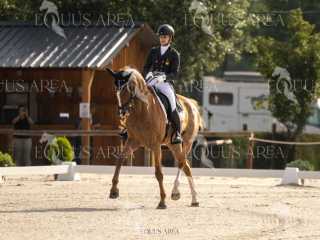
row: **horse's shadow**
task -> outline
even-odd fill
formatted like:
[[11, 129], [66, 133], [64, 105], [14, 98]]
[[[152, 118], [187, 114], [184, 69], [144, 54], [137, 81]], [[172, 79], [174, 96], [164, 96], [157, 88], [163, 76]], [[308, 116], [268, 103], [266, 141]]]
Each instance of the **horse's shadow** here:
[[0, 210], [0, 214], [11, 213], [38, 213], [57, 212], [99, 212], [118, 211], [122, 209], [120, 208], [53, 208], [49, 209], [31, 209], [13, 210], [4, 210], [6, 211]]

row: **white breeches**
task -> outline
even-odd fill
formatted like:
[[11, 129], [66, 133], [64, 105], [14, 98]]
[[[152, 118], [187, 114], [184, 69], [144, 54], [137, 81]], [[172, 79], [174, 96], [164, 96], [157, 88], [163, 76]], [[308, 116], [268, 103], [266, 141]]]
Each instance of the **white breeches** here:
[[147, 84], [151, 86], [154, 86], [162, 93], [168, 98], [171, 108], [171, 109], [173, 112], [176, 108], [176, 100], [173, 88], [171, 87], [170, 83], [166, 82], [162, 82], [157, 80], [156, 76], [155, 78], [151, 79]]

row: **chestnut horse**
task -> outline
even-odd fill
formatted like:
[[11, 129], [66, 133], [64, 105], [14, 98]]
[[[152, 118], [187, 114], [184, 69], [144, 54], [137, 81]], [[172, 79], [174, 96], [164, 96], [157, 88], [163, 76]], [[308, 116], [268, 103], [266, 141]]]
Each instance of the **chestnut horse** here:
[[184, 116], [180, 118], [182, 122], [181, 127], [183, 142], [182, 144], [171, 144], [172, 127], [167, 128], [166, 116], [153, 90], [148, 87], [142, 75], [135, 69], [129, 67], [125, 67], [117, 72], [107, 69], [114, 78], [117, 89], [118, 106], [120, 110], [120, 118], [127, 129], [128, 138], [125, 144], [121, 155], [117, 162], [112, 182], [109, 198], [116, 198], [120, 195], [117, 187], [121, 165], [124, 159], [130, 155], [141, 146], [148, 148], [153, 152], [155, 168], [155, 175], [158, 181], [160, 189], [160, 201], [157, 208], [162, 209], [166, 208], [165, 199], [166, 195], [163, 183], [163, 176], [161, 164], [161, 145], [166, 145], [171, 151], [176, 161], [178, 161], [178, 170], [171, 196], [172, 200], [177, 200], [181, 197], [178, 187], [181, 170], [183, 170], [188, 179], [189, 186], [191, 191], [192, 199], [191, 206], [199, 206], [199, 205], [190, 166], [187, 160], [187, 156], [191, 149], [193, 142], [197, 135], [199, 130], [203, 127], [203, 121], [199, 112], [199, 107], [196, 101], [179, 95], [177, 95], [180, 102], [183, 108]]

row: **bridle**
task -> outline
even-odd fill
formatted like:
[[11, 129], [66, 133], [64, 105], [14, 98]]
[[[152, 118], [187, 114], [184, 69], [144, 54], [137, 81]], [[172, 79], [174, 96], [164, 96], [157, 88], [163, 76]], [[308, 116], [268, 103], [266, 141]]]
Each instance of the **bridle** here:
[[[119, 115], [120, 119], [123, 119], [130, 114], [130, 112], [134, 105], [134, 100], [136, 97], [136, 92], [133, 90], [131, 90], [129, 84], [130, 80], [126, 81], [122, 86], [120, 82], [124, 80], [116, 80], [116, 94], [118, 102], [118, 117]], [[122, 104], [121, 98], [121, 94], [125, 88], [127, 90], [129, 94], [129, 99], [126, 103]]]

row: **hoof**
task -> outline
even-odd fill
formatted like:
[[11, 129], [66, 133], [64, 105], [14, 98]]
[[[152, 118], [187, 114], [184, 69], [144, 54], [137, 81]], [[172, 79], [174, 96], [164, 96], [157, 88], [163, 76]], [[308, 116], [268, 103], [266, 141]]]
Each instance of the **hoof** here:
[[179, 192], [175, 192], [177, 193], [172, 193], [171, 195], [171, 199], [174, 200], [179, 200], [181, 195], [180, 194]]
[[193, 202], [195, 203], [191, 203], [191, 207], [199, 207], [199, 202]]
[[161, 202], [160, 202], [157, 207], [157, 209], [166, 209], [167, 207], [165, 203]]
[[115, 199], [119, 197], [119, 191], [110, 191], [109, 199], [110, 198], [111, 199]]

